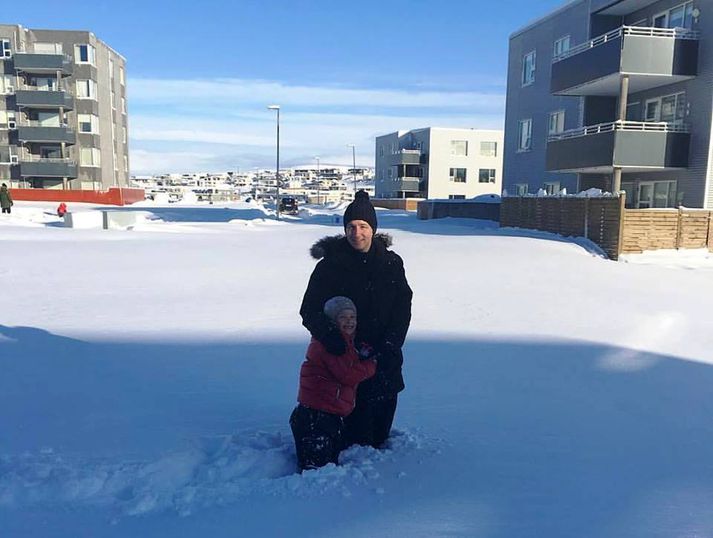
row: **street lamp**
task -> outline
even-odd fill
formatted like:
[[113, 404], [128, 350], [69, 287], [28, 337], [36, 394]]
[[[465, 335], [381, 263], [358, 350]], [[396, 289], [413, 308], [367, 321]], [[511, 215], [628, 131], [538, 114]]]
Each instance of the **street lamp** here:
[[351, 147], [352, 148], [353, 160], [353, 167], [352, 171], [353, 173], [354, 193], [354, 197], [356, 194], [356, 176], [355, 155], [355, 150], [356, 146], [353, 144], [347, 144], [347, 147]]
[[278, 221], [280, 217], [279, 198], [279, 190], [280, 186], [279, 183], [280, 179], [279, 172], [280, 133], [280, 105], [269, 105], [267, 108], [270, 110], [276, 110], [277, 114], [276, 119], [276, 123], [277, 127], [276, 132], [276, 201], [276, 218]]
[[318, 156], [313, 157], [316, 159], [317, 163], [317, 203], [319, 206], [320, 200], [320, 157]]

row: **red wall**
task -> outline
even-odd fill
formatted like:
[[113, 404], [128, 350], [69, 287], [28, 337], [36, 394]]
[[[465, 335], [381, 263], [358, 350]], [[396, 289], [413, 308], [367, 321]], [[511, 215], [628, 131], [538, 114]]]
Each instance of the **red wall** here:
[[107, 191], [73, 190], [37, 189], [10, 189], [13, 200], [20, 201], [45, 201], [68, 202], [81, 202], [121, 206], [131, 204], [145, 199], [144, 189], [128, 188], [118, 188], [112, 187]]

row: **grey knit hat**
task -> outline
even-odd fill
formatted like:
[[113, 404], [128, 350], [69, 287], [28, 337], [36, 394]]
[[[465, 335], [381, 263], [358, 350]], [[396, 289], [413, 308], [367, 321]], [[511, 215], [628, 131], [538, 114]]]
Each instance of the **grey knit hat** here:
[[356, 314], [356, 307], [351, 299], [343, 296], [335, 296], [326, 301], [323, 309], [324, 313], [331, 321], [336, 322], [337, 319], [340, 313], [345, 310], [353, 310]]

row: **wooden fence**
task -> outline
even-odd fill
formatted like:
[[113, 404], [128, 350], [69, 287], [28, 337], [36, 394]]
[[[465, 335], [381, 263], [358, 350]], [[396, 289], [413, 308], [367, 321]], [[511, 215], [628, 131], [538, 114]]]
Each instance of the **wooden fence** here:
[[621, 253], [639, 253], [645, 250], [693, 248], [707, 248], [713, 251], [713, 211], [698, 209], [624, 209], [625, 198], [512, 197], [502, 198], [500, 217], [500, 227], [515, 227], [547, 231], [566, 236], [578, 236], [588, 238], [603, 249], [610, 259], [617, 260]]
[[507, 197], [502, 199], [500, 214], [500, 226], [533, 229], [555, 233], [565, 236], [574, 236], [585, 237], [601, 247], [610, 259], [618, 259], [623, 228], [622, 221], [624, 205], [624, 199], [613, 197], [591, 198], [557, 197]]
[[707, 248], [713, 251], [713, 211], [697, 209], [626, 209], [624, 213], [624, 231], [621, 249], [621, 253], [637, 253], [646, 250], [692, 248]]
[[372, 198], [371, 201], [374, 206], [389, 209], [396, 209], [412, 211], [417, 210], [418, 203], [422, 201], [422, 199], [416, 198], [407, 198], [403, 199], [395, 198]]

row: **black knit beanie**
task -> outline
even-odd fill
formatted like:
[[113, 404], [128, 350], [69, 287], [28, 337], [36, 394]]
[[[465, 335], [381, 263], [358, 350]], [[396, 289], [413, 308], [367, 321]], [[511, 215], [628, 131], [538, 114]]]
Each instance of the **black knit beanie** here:
[[368, 223], [371, 227], [373, 232], [375, 233], [377, 229], [377, 221], [375, 209], [369, 199], [368, 192], [361, 190], [356, 193], [354, 201], [348, 205], [344, 213], [343, 222], [345, 230], [349, 222], [356, 220], [362, 220]]

